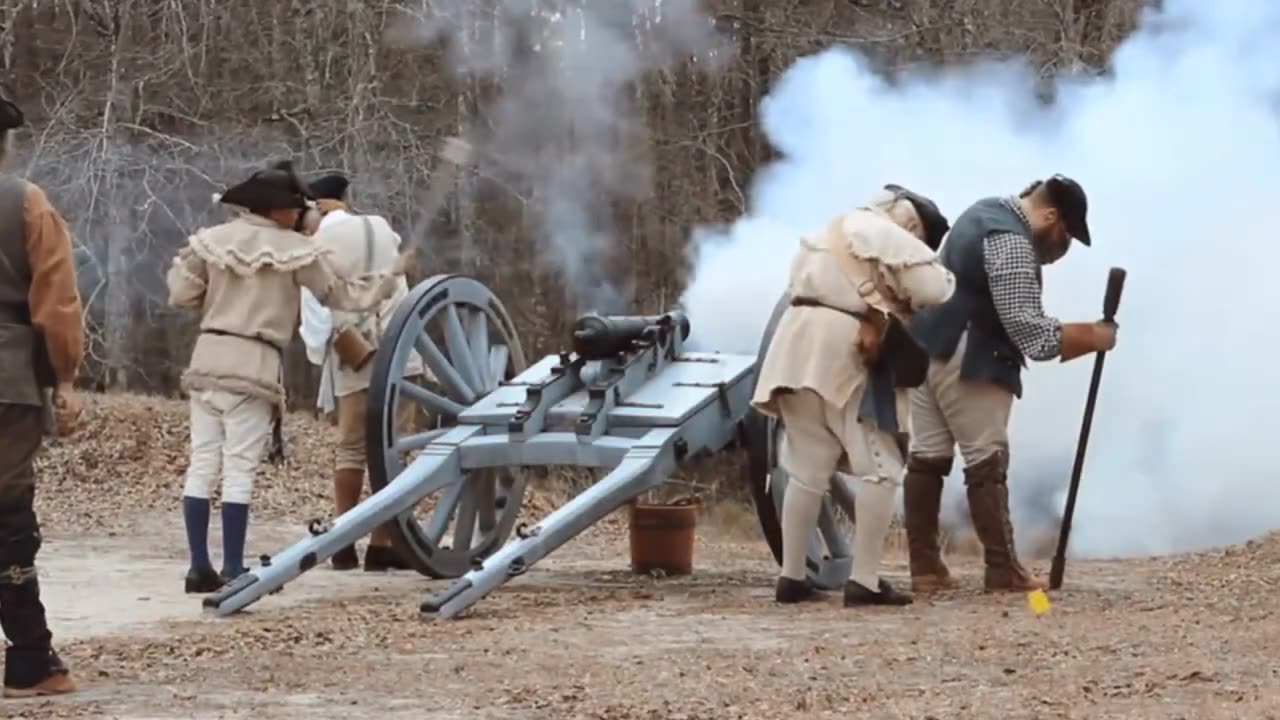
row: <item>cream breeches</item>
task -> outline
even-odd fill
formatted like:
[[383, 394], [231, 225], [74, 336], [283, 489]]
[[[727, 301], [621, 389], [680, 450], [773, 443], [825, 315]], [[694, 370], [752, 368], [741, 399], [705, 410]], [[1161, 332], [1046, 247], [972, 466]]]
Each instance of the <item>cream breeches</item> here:
[[905, 460], [893, 434], [881, 431], [873, 423], [860, 421], [857, 415], [858, 399], [853, 399], [843, 407], [835, 407], [812, 390], [801, 390], [779, 396], [778, 405], [785, 427], [779, 462], [790, 477], [785, 493], [781, 517], [783, 548], [782, 576], [802, 580], [805, 572], [805, 555], [820, 514], [822, 499], [827, 492], [842, 455], [847, 456], [849, 468], [856, 481], [853, 561], [850, 579], [872, 591], [879, 590], [880, 579], [878, 573], [884, 542], [893, 514], [898, 486], [902, 480]]
[[965, 466], [971, 468], [997, 452], [1009, 453], [1008, 429], [1014, 397], [1008, 389], [989, 382], [960, 381], [960, 368], [968, 335], [962, 337], [953, 356], [945, 362], [935, 360], [931, 363], [925, 384], [910, 390], [912, 436], [909, 454], [930, 459], [952, 459], [957, 445]]
[[778, 396], [778, 406], [785, 425], [779, 460], [793, 482], [799, 482], [815, 492], [826, 493], [842, 455], [847, 455], [849, 475], [868, 482], [901, 485], [904, 469], [904, 460], [892, 434], [880, 431], [873, 423], [858, 420], [858, 401], [851, 401], [842, 408], [832, 405], [815, 392], [808, 390], [800, 390]]
[[190, 461], [185, 480], [184, 495], [208, 500], [217, 481], [222, 479], [222, 501], [229, 503], [250, 504], [257, 470], [264, 453], [270, 433], [274, 407], [269, 401], [251, 396], [220, 391], [202, 391], [192, 395], [190, 406]]

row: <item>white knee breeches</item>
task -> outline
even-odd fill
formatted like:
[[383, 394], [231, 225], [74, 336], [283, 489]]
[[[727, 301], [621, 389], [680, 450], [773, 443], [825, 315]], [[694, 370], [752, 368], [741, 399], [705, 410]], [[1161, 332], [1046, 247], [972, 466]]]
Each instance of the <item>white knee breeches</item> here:
[[190, 461], [185, 480], [184, 496], [208, 499], [215, 484], [221, 475], [223, 502], [250, 504], [256, 472], [265, 450], [271, 427], [273, 408], [272, 403], [259, 398], [220, 391], [204, 391], [192, 395], [190, 406], [190, 430], [191, 440]]

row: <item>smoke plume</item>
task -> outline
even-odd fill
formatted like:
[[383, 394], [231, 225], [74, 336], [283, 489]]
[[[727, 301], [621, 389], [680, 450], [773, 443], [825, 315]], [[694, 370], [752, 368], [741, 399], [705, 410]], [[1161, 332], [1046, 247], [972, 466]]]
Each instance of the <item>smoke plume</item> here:
[[[1094, 248], [1078, 246], [1045, 273], [1047, 310], [1067, 321], [1098, 319], [1108, 267], [1121, 266], [1130, 271], [1119, 313], [1119, 345], [1107, 360], [1074, 523], [1071, 550], [1077, 556], [1125, 556], [1180, 552], [1236, 542], [1280, 526], [1280, 455], [1270, 427], [1280, 395], [1270, 335], [1280, 313], [1280, 289], [1272, 263], [1275, 230], [1265, 215], [1275, 202], [1280, 149], [1277, 101], [1280, 96], [1280, 5], [1270, 0], [1166, 0], [1115, 53], [1110, 77], [1060, 79], [1054, 104], [1037, 103], [1031, 73], [1015, 64], [983, 64], [907, 76], [887, 85], [856, 53], [836, 47], [798, 61], [777, 81], [762, 110], [763, 129], [784, 158], [759, 173], [752, 188], [750, 213], [728, 228], [699, 234], [691, 251], [696, 273], [683, 301], [691, 313], [694, 340], [699, 347], [754, 354], [775, 300], [783, 291], [796, 238], [855, 206], [886, 182], [900, 183], [933, 197], [951, 219], [980, 197], [1015, 193], [1030, 181], [1059, 171], [1079, 179], [1089, 195]], [[1010, 485], [1019, 536], [1030, 526], [1055, 521], [1065, 498], [1093, 357], [1067, 363], [1033, 363], [1026, 375], [1026, 393], [1014, 409]], [[947, 484], [953, 509], [964, 507], [958, 472]]]
[[614, 200], [643, 196], [650, 188], [643, 107], [634, 102], [633, 83], [649, 72], [674, 67], [691, 57], [702, 59], [701, 68], [711, 69], [718, 43], [710, 18], [699, 11], [695, 0], [448, 0], [429, 3], [420, 15], [393, 28], [391, 39], [399, 45], [445, 43], [449, 68], [470, 78], [500, 80], [500, 90], [481, 110], [486, 127], [479, 158], [482, 172], [525, 196], [539, 221], [543, 246], [539, 256], [559, 272], [578, 311], [622, 312], [631, 292], [609, 275], [608, 266], [613, 247], [611, 210]]

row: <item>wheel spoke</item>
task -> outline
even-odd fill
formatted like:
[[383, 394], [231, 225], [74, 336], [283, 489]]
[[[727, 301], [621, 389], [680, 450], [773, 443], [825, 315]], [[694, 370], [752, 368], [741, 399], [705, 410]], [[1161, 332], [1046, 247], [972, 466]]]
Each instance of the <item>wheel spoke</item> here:
[[495, 345], [489, 348], [488, 369], [488, 376], [490, 383], [490, 390], [496, 389], [501, 382], [505, 378], [510, 352], [509, 346], [503, 345]]
[[430, 368], [433, 374], [445, 387], [448, 392], [457, 400], [468, 405], [475, 402], [476, 398], [474, 393], [466, 382], [444, 356], [433, 340], [424, 331], [415, 338], [414, 344], [420, 355]]
[[400, 393], [424, 406], [434, 415], [439, 416], [456, 417], [467, 408], [456, 402], [408, 380], [403, 380], [399, 385]]
[[454, 526], [452, 547], [456, 550], [465, 552], [471, 549], [475, 532], [477, 512], [477, 503], [479, 495], [476, 476], [463, 483], [468, 487], [462, 496]]
[[458, 374], [467, 384], [473, 394], [478, 395], [484, 392], [483, 381], [480, 375], [481, 368], [476, 366], [468, 344], [466, 334], [463, 328], [456, 304], [447, 304], [443, 311], [444, 336], [451, 364], [458, 370]]
[[448, 526], [450, 519], [467, 484], [464, 478], [444, 489], [424, 529], [424, 534], [433, 545], [438, 545], [442, 539]]
[[489, 473], [484, 473], [473, 480], [476, 489], [477, 499], [477, 527], [482, 536], [488, 536], [497, 526], [497, 510], [496, 506], [497, 494], [497, 480]]
[[487, 314], [482, 310], [477, 309], [469, 313], [466, 325], [467, 343], [479, 383], [478, 391], [483, 394], [491, 392], [496, 388], [497, 382], [492, 375], [490, 363], [491, 344], [489, 337]]

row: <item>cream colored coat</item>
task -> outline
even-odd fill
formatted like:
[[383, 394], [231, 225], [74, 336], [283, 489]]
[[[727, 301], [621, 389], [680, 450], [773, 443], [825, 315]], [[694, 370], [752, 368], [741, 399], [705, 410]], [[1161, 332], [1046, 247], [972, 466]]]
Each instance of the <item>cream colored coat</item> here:
[[[401, 277], [392, 295], [368, 312], [350, 312], [334, 309], [328, 313], [315, 298], [302, 293], [303, 313], [300, 331], [312, 362], [324, 368], [318, 402], [326, 412], [332, 411], [325, 397], [341, 397], [366, 389], [371, 381], [372, 363], [357, 371], [341, 366], [331, 345], [339, 332], [354, 326], [375, 348], [384, 335], [394, 312], [408, 292], [407, 282]], [[384, 272], [391, 268], [400, 252], [401, 238], [383, 217], [375, 215], [355, 215], [341, 208], [325, 215], [314, 238], [327, 251], [336, 274], [344, 278], [356, 278], [367, 272]], [[426, 374], [420, 356], [414, 350], [411, 354], [404, 375]]]
[[[824, 304], [850, 312], [863, 312], [870, 306], [908, 321], [912, 311], [945, 302], [954, 291], [955, 279], [929, 247], [878, 210], [861, 208], [832, 221], [821, 233], [801, 239], [790, 269], [788, 297], [810, 297]], [[860, 320], [845, 313], [821, 307], [791, 306], [783, 312], [760, 367], [752, 405], [763, 413], [778, 416], [776, 393], [784, 389], [812, 389], [838, 409], [861, 399], [868, 373], [856, 348]], [[906, 390], [895, 392], [901, 432], [905, 430], [910, 407]], [[876, 273], [890, 297], [878, 291], [872, 281]], [[848, 255], [840, 258], [842, 248]]]
[[174, 260], [167, 276], [171, 305], [200, 311], [200, 330], [219, 330], [248, 338], [202, 332], [197, 338], [188, 369], [182, 377], [182, 386], [188, 393], [217, 390], [256, 396], [278, 404], [283, 401], [281, 354], [294, 332], [299, 314], [299, 287], [305, 287], [327, 305], [353, 310], [369, 309], [403, 285], [403, 275], [375, 274], [359, 280], [339, 278], [329, 263], [326, 250], [306, 236], [280, 227], [267, 218], [245, 213], [228, 222], [196, 232]]

